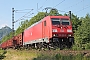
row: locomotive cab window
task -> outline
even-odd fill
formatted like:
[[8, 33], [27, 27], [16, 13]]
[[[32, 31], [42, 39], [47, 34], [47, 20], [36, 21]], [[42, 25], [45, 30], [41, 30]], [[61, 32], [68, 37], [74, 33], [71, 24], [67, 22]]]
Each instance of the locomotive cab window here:
[[61, 19], [62, 23], [62, 25], [70, 25], [70, 20], [68, 19]]
[[60, 19], [58, 18], [51, 18], [52, 22], [52, 25], [60, 25]]
[[44, 26], [46, 26], [46, 21], [44, 21]]

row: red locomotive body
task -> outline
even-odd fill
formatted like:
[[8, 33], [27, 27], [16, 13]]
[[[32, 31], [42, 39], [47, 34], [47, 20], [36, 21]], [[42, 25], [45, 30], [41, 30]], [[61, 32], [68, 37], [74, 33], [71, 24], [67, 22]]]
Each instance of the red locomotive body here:
[[[24, 31], [24, 44], [31, 44], [41, 42], [49, 42], [49, 38], [52, 37], [52, 32], [49, 30], [53, 30], [51, 28], [50, 18], [48, 17], [47, 17], [42, 20], [34, 24], [28, 28]], [[47, 26], [45, 26], [46, 24], [47, 22]]]
[[73, 37], [72, 26], [71, 22], [68, 16], [48, 16], [46, 17], [40, 21], [34, 24], [25, 30], [24, 31], [24, 37], [23, 35], [24, 40], [23, 45], [35, 44], [37, 46], [38, 43], [40, 43], [44, 42], [42, 43], [46, 45], [47, 43], [52, 46], [54, 47], [54, 45], [56, 45], [61, 48], [64, 46], [65, 48], [65, 46], [70, 47], [71, 47], [74, 41], [73, 39], [75, 39]]

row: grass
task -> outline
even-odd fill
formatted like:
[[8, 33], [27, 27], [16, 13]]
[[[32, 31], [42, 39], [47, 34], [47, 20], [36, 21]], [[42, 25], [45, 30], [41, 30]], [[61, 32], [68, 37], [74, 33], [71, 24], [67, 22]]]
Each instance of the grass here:
[[64, 55], [58, 54], [51, 56], [47, 55], [43, 55], [43, 54], [39, 56], [38, 57], [33, 59], [34, 60], [90, 60], [90, 56], [88, 57], [83, 56], [83, 54], [79, 54], [74, 56], [75, 55]]
[[37, 57], [37, 52], [31, 50], [31, 51], [22, 50], [22, 51], [17, 50], [13, 50], [9, 49], [11, 50], [7, 50], [7, 54], [5, 55], [6, 57], [2, 60], [32, 60], [32, 59]]
[[[79, 51], [63, 50], [49, 50], [43, 51], [33, 50], [35, 49], [31, 50], [16, 50], [8, 49], [6, 55], [5, 53], [6, 58], [5, 56], [3, 60], [90, 60], [90, 51], [86, 51], [84, 52], [82, 51], [83, 52]], [[84, 55], [84, 53], [85, 53], [85, 54]]]

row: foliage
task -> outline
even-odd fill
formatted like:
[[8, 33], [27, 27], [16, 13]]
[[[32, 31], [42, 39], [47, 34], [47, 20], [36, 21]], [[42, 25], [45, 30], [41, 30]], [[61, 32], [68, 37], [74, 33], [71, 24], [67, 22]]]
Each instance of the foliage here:
[[47, 15], [54, 16], [62, 16], [62, 14], [58, 14], [60, 13], [56, 10], [52, 10], [54, 9], [50, 10], [49, 14]]
[[75, 32], [75, 36], [73, 37], [75, 37], [75, 41], [76, 45], [78, 45], [79, 48], [84, 47], [86, 47], [82, 45], [85, 44], [90, 43], [90, 15], [88, 13], [85, 18], [82, 18], [82, 22], [80, 26], [79, 26]]
[[90, 43], [86, 43], [88, 44], [85, 44], [85, 49], [90, 49]]
[[0, 48], [0, 60], [4, 59], [5, 55], [7, 52], [8, 51], [2, 50]]
[[78, 26], [82, 25], [81, 24], [81, 20], [79, 20], [79, 17], [78, 17], [73, 14], [72, 15], [71, 20], [72, 22], [73, 30], [77, 30]]

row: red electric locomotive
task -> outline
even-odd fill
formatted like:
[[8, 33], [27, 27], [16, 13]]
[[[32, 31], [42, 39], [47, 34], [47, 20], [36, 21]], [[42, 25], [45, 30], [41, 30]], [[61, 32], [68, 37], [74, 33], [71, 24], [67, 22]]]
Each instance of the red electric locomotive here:
[[23, 41], [23, 45], [28, 45], [29, 46], [33, 45], [36, 47], [44, 46], [42, 47], [48, 46], [50, 48], [51, 47], [55, 48], [56, 47], [60, 47], [61, 49], [65, 47], [66, 47], [70, 48], [72, 45], [74, 41], [72, 28], [72, 24], [69, 17], [67, 16], [48, 16], [44, 18], [40, 21], [34, 24], [25, 30], [24, 29]]

